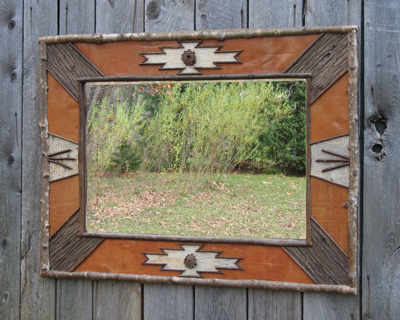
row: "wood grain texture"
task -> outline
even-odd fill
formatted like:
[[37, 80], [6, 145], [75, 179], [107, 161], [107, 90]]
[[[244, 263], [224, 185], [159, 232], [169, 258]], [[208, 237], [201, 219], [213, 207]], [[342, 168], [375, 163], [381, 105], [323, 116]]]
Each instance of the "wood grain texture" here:
[[121, 33], [144, 32], [144, 0], [100, 0], [96, 2], [96, 33]]
[[75, 212], [49, 240], [50, 262], [50, 269], [60, 271], [71, 271], [91, 253], [104, 240], [97, 238], [81, 238], [77, 236], [79, 229], [79, 223], [78, 219], [79, 215], [79, 211]]
[[86, 58], [72, 43], [64, 43], [62, 44], [47, 45], [47, 66], [48, 70], [55, 78], [71, 95], [78, 102], [78, 88], [76, 80], [77, 78], [86, 77], [100, 77], [104, 75], [92, 64]]
[[73, 280], [57, 279], [57, 298], [56, 319], [71, 320], [75, 320], [80, 319], [84, 320], [89, 319], [93, 319], [92, 301], [93, 297], [92, 281], [86, 280]]
[[41, 185], [42, 174], [41, 169], [41, 141], [38, 123], [40, 122], [39, 91], [39, 54], [37, 38], [44, 35], [57, 34], [57, 3], [51, 0], [41, 1], [28, 0], [24, 2], [24, 76], [23, 99], [23, 122], [22, 157], [27, 160], [22, 162], [22, 197], [21, 244], [21, 296], [20, 315], [21, 319], [55, 319], [55, 284], [56, 280], [40, 278], [38, 275], [40, 271], [41, 227], [40, 211]]
[[72, 34], [81, 33], [90, 34], [95, 32], [94, 28], [95, 22], [95, 0], [76, 1], [72, 0], [59, 0], [59, 35], [68, 34]]
[[247, 28], [247, 0], [222, 1], [214, 0], [196, 0], [196, 30], [221, 29], [226, 29]]
[[339, 249], [326, 232], [312, 219], [311, 222], [311, 235], [312, 247], [285, 247], [285, 251], [300, 265], [315, 282], [317, 284], [341, 284], [345, 285], [348, 284], [348, 260], [344, 253]]
[[249, 0], [249, 28], [269, 28], [292, 27], [302, 27], [302, 20], [303, 0], [282, 0], [278, 1], [272, 0]]
[[234, 288], [211, 288], [197, 286], [195, 289], [195, 308], [194, 319], [199, 320], [225, 320], [246, 319], [247, 303], [246, 304], [247, 297], [247, 293], [246, 289]]
[[309, 48], [290, 66], [285, 71], [289, 73], [309, 73], [313, 74], [311, 82], [311, 95], [310, 99], [311, 103], [339, 78], [348, 68], [347, 34], [321, 34]]
[[20, 260], [21, 248], [20, 244], [21, 234], [21, 180], [22, 106], [22, 84], [23, 70], [22, 59], [23, 41], [22, 37], [23, 15], [23, 1], [4, 0], [0, 4], [0, 115], [0, 207], [0, 317], [7, 319], [16, 319], [19, 315], [20, 291]]
[[[361, 0], [340, 1], [330, 0], [305, 0], [304, 21], [306, 26], [328, 26], [344, 24], [352, 24], [361, 25]], [[330, 317], [334, 319], [347, 319], [349, 314], [354, 314], [356, 320], [359, 313], [360, 304], [358, 299], [351, 299], [347, 296], [339, 296], [331, 294], [326, 294], [318, 295], [319, 299], [312, 299], [316, 296], [308, 293], [303, 293], [303, 310], [315, 310], [311, 317], [310, 313], [304, 313], [304, 320], [313, 319], [324, 319], [325, 314], [320, 310], [329, 310]], [[317, 125], [326, 136], [328, 133], [327, 127], [335, 128], [335, 132], [343, 131], [343, 133], [348, 133], [348, 127], [343, 125], [340, 114], [339, 110], [333, 123], [335, 126], [329, 126], [326, 122], [322, 121], [323, 117], [315, 116], [313, 125]], [[319, 103], [321, 111], [333, 101], [331, 100], [336, 100], [335, 104], [347, 107], [348, 102], [340, 102], [331, 96], [330, 98], [326, 93], [313, 104], [312, 109]], [[333, 87], [342, 85], [344, 90], [347, 90], [347, 81], [342, 79], [327, 91], [331, 92], [336, 89]], [[323, 135], [319, 136], [312, 132], [312, 141], [323, 139]], [[345, 305], [348, 308], [345, 312], [342, 307]], [[333, 134], [325, 137], [326, 138], [333, 136]]]
[[128, 282], [98, 281], [94, 281], [93, 296], [93, 320], [120, 320], [141, 319], [142, 311], [142, 286], [140, 283]]
[[279, 320], [283, 319], [298, 320], [302, 320], [302, 294], [295, 292], [271, 291], [256, 289], [248, 289], [248, 320], [255, 320], [261, 319], [268, 320]]
[[359, 310], [353, 306], [358, 306], [359, 300], [359, 296], [344, 296], [339, 294], [315, 293], [305, 293], [303, 302], [304, 306], [303, 315], [304, 319], [311, 320], [319, 320], [323, 319], [336, 320], [344, 320], [342, 319], [354, 320], [359, 319]]
[[[362, 281], [363, 285], [362, 300], [362, 318], [367, 319], [396, 319], [400, 317], [400, 306], [399, 302], [400, 290], [400, 213], [399, 209], [400, 197], [400, 148], [399, 142], [400, 130], [400, 96], [399, 92], [400, 56], [400, 44], [399, 40], [400, 28], [398, 21], [400, 14], [400, 2], [392, 0], [383, 2], [374, 0], [365, 2], [365, 51], [365, 78], [364, 82], [365, 102], [365, 109], [364, 128], [365, 132], [364, 151], [364, 198], [362, 258]], [[379, 152], [379, 146], [383, 149]]]
[[194, 16], [195, 0], [145, 0], [145, 32], [156, 32], [179, 31], [188, 31], [193, 30], [195, 25]]
[[193, 287], [187, 286], [170, 285], [160, 284], [146, 284], [144, 287], [143, 297], [144, 319], [156, 320], [167, 320], [171, 319], [184, 320], [189, 320], [193, 319], [193, 311], [194, 291]]

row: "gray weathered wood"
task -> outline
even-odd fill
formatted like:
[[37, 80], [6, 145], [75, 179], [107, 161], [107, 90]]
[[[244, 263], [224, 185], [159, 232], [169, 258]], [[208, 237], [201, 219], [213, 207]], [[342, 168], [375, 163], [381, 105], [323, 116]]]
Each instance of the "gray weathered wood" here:
[[105, 33], [121, 33], [144, 32], [144, 0], [98, 0], [96, 3], [96, 32]]
[[302, 17], [303, 1], [301, 0], [249, 0], [249, 28], [268, 28], [291, 27], [302, 27]]
[[21, 253], [21, 319], [55, 319], [55, 279], [43, 279], [38, 276], [41, 267], [40, 262], [41, 226], [40, 210], [41, 186], [41, 144], [39, 128], [40, 115], [39, 108], [39, 51], [37, 38], [44, 35], [57, 35], [57, 3], [51, 0], [42, 1], [26, 0], [24, 4], [24, 62], [23, 111], [22, 154], [24, 159], [30, 159], [22, 162], [22, 188]]
[[196, 30], [217, 29], [247, 28], [248, 17], [247, 12], [247, 0], [231, 0], [227, 1], [211, 0], [196, 0]]
[[89, 33], [93, 33], [94, 29], [93, 27], [95, 22], [95, 0], [75, 1], [77, 0], [59, 0], [59, 9], [60, 13], [59, 18], [59, 34]]
[[246, 319], [247, 307], [247, 289], [231, 288], [211, 288], [197, 286], [199, 287], [195, 287], [195, 320], [202, 320], [200, 319], [209, 320], [213, 319], [217, 320], [225, 320]]
[[193, 30], [195, 25], [194, 14], [194, 0], [145, 0], [145, 22], [144, 24], [146, 32], [156, 32], [179, 31], [188, 31]]
[[144, 286], [143, 299], [144, 319], [153, 320], [167, 320], [172, 319], [176, 320], [193, 319], [193, 302], [194, 298], [193, 293], [194, 292], [193, 287], [188, 286], [184, 286], [157, 284], [148, 284]]
[[21, 210], [21, 150], [22, 98], [22, 51], [23, 1], [4, 0], [0, 4], [0, 186], [0, 309], [0, 317], [6, 319], [16, 319], [19, 315], [20, 291], [20, 275], [18, 271], [20, 267], [20, 240], [21, 232], [20, 228]]
[[[374, 0], [365, 2], [365, 19], [364, 23], [365, 37], [365, 78], [364, 83], [365, 105], [364, 180], [364, 200], [362, 258], [362, 315], [364, 319], [398, 319], [400, 315], [400, 226], [400, 164], [399, 160], [400, 156], [400, 97], [399, 90], [400, 82], [399, 78], [400, 70], [400, 27], [399, 23], [400, 9], [400, 2], [395, 0], [383, 1]], [[378, 146], [382, 147], [380, 153]]]
[[[339, 294], [315, 293], [308, 293], [304, 295], [304, 319], [317, 320], [325, 319], [334, 320], [344, 320], [342, 319], [354, 320], [359, 319], [358, 309], [353, 306], [358, 303], [359, 297], [357, 296], [344, 296]], [[374, 318], [377, 319], [385, 319], [383, 318]]]
[[96, 281], [94, 283], [93, 298], [93, 319], [98, 320], [131, 320], [141, 319], [142, 313], [142, 287], [140, 283], [128, 282]]
[[271, 291], [256, 289], [248, 289], [248, 320], [255, 320], [261, 319], [268, 320], [279, 320], [283, 319], [298, 320], [302, 319], [302, 297], [299, 293], [287, 291]]
[[57, 300], [56, 319], [69, 320], [75, 320], [79, 319], [86, 320], [92, 319], [92, 301], [93, 297], [92, 294], [93, 290], [92, 285], [92, 281], [84, 280], [57, 279]]
[[[304, 18], [306, 26], [327, 26], [345, 24], [360, 24], [361, 18], [361, 0], [340, 1], [328, 0], [306, 0], [304, 11], [305, 16]], [[326, 319], [323, 310], [329, 309], [329, 314], [332, 319], [348, 319], [350, 314], [354, 315], [357, 320], [359, 312], [359, 301], [357, 297], [345, 296], [339, 296], [332, 294], [317, 294], [318, 299], [313, 299], [316, 295], [308, 293], [303, 293], [303, 310], [313, 310], [313, 313], [309, 312], [304, 312], [304, 320], [313, 319]], [[346, 304], [346, 311], [341, 307]]]

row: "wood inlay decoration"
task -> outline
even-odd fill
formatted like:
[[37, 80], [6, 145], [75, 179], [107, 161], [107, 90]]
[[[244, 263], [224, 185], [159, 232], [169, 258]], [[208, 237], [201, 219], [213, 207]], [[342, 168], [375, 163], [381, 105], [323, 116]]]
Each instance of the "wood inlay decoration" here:
[[349, 188], [349, 152], [348, 148], [349, 142], [349, 135], [342, 135], [344, 136], [335, 137], [318, 142], [313, 143], [311, 146], [311, 156], [312, 160], [311, 165], [311, 176], [313, 176], [330, 182]]
[[222, 68], [218, 65], [221, 63], [242, 63], [237, 56], [244, 50], [230, 51], [220, 51], [223, 46], [200, 46], [202, 41], [195, 42], [177, 42], [181, 45], [177, 47], [160, 47], [161, 52], [140, 53], [146, 60], [140, 65], [162, 64], [159, 70], [176, 69], [182, 70], [178, 74], [182, 75], [195, 74], [201, 74], [200, 69], [209, 69]]
[[70, 176], [77, 175], [79, 171], [78, 164], [78, 143], [68, 139], [49, 133], [48, 136], [49, 153], [47, 155], [47, 159], [50, 164], [50, 178], [49, 180], [50, 182], [70, 177]]
[[155, 253], [143, 253], [147, 259], [143, 264], [148, 265], [159, 265], [164, 266], [159, 270], [168, 270], [179, 271], [181, 272], [179, 276], [186, 277], [202, 277], [202, 273], [222, 273], [221, 269], [243, 270], [238, 263], [243, 258], [236, 258], [220, 257], [221, 251], [202, 251], [201, 249], [203, 245], [179, 244], [182, 250], [161, 248], [163, 254]]
[[311, 83], [311, 104], [314, 101], [341, 76], [348, 70], [348, 45], [347, 34], [321, 34], [302, 54], [284, 71], [288, 73], [312, 73], [313, 77]]
[[53, 270], [70, 272], [82, 262], [100, 243], [104, 241], [104, 239], [98, 238], [84, 238], [78, 237], [79, 227], [79, 211], [77, 211], [62, 225], [50, 239], [49, 244], [49, 252], [50, 268]]
[[348, 282], [348, 257], [340, 248], [323, 228], [313, 219], [311, 219], [311, 229], [312, 247], [285, 247], [284, 249], [317, 284], [332, 284], [336, 285], [345, 284]]
[[100, 77], [105, 75], [95, 66], [71, 43], [60, 43], [56, 44], [48, 45], [47, 50], [47, 69], [54, 77], [71, 95], [78, 102], [78, 88], [76, 80], [77, 78], [86, 77]]

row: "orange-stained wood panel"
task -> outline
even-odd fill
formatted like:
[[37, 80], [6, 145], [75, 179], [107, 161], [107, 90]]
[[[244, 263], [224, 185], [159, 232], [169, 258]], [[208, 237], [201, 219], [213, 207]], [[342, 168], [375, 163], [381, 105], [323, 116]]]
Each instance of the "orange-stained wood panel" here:
[[50, 183], [49, 202], [49, 212], [50, 232], [50, 236], [55, 233], [60, 226], [79, 208], [79, 176], [77, 175], [75, 176], [56, 181]]
[[[257, 73], [272, 73], [283, 72], [319, 35], [303, 35], [299, 36], [274, 37], [246, 39], [231, 39], [222, 41], [214, 40], [204, 40], [201, 46], [222, 45], [221, 51], [234, 50], [243, 50], [238, 57], [242, 64], [219, 64], [223, 69], [201, 69], [202, 74], [220, 74]], [[139, 65], [146, 59], [139, 53], [144, 52], [161, 52], [159, 46], [169, 46], [178, 47], [178, 41], [151, 41], [147, 42], [133, 41], [130, 42], [120, 42], [100, 44], [80, 43], [75, 43], [76, 47], [99, 69], [107, 76], [116, 75], [175, 75], [179, 72], [176, 70], [158, 70], [162, 65]]]
[[313, 217], [328, 233], [347, 254], [348, 252], [348, 221], [347, 210], [342, 206], [348, 201], [348, 189], [346, 188], [315, 177], [311, 177], [311, 208]]
[[78, 142], [79, 136], [79, 104], [72, 97], [57, 81], [50, 73], [47, 73], [48, 94], [47, 107], [48, 128], [49, 132], [77, 142]]
[[[309, 283], [314, 283], [304, 271], [286, 254], [282, 248], [261, 246], [222, 244], [206, 244], [201, 250], [209, 250], [224, 251], [220, 256], [244, 258], [238, 264], [245, 270], [222, 270], [223, 274], [213, 273], [203, 273], [204, 278], [239, 279], [249, 279], [290, 282]], [[161, 266], [145, 265], [142, 264], [146, 259], [142, 253], [163, 253], [159, 248], [163, 248], [180, 249], [178, 243], [174, 242], [141, 241], [137, 240], [119, 240], [107, 239], [85, 260], [73, 271], [86, 271], [129, 274], [141, 274], [165, 276], [176, 276], [180, 273], [176, 271], [160, 271]]]
[[318, 99], [311, 105], [311, 143], [336, 136], [349, 133], [348, 116], [348, 96], [347, 92], [348, 82], [348, 74], [346, 73]]

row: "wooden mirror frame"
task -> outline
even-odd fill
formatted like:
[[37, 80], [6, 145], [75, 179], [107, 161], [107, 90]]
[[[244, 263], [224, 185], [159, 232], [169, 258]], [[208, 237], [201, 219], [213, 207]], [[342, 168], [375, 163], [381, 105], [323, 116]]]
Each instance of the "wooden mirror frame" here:
[[[42, 182], [42, 236], [41, 275], [52, 277], [131, 280], [135, 281], [195, 285], [226, 286], [330, 292], [357, 294], [358, 282], [358, 197], [359, 171], [358, 106], [358, 61], [357, 26], [342, 27], [226, 30], [150, 34], [88, 35], [66, 35], [40, 38], [41, 63], [41, 124], [43, 177]], [[79, 219], [79, 208], [82, 204], [85, 175], [82, 138], [84, 117], [82, 91], [86, 81], [143, 79], [162, 80], [182, 77], [193, 79], [236, 78], [308, 78], [307, 94], [310, 107], [308, 145], [309, 205], [307, 241], [288, 242], [275, 240], [249, 241], [221, 238], [191, 239], [187, 237], [139, 236], [86, 233], [83, 213]], [[345, 162], [344, 166], [329, 167], [320, 159], [321, 153]], [[195, 49], [197, 62], [186, 62], [181, 59], [182, 51]]]

